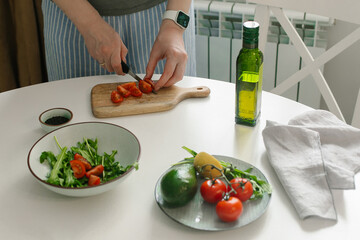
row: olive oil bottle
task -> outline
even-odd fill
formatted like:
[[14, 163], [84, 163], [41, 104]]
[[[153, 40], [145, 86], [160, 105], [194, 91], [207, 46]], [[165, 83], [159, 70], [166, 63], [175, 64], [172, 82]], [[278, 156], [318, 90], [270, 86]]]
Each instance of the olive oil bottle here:
[[243, 45], [236, 60], [236, 99], [235, 122], [238, 124], [242, 124], [251, 126], [255, 126], [259, 117], [261, 109], [262, 78], [263, 72], [263, 53], [258, 48], [259, 23], [252, 21], [248, 21], [243, 24]]

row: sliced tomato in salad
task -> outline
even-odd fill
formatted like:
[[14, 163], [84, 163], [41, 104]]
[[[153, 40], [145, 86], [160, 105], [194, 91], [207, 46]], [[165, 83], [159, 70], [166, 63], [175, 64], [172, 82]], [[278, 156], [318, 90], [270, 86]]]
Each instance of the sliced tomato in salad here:
[[71, 160], [70, 163], [70, 165], [73, 171], [74, 175], [74, 177], [80, 179], [78, 178], [82, 178], [85, 175], [86, 171], [84, 164], [79, 160]]
[[90, 170], [85, 173], [86, 177], [88, 177], [88, 179], [91, 175], [95, 175], [97, 176], [101, 175], [104, 170], [104, 166], [103, 165], [100, 165], [96, 166]]
[[79, 154], [77, 152], [74, 156], [74, 160], [78, 160], [82, 162], [84, 165], [86, 170], [90, 170], [92, 167], [89, 161]]
[[100, 177], [99, 177], [95, 175], [90, 175], [89, 178], [88, 182], [88, 186], [95, 186], [100, 184], [101, 182]]

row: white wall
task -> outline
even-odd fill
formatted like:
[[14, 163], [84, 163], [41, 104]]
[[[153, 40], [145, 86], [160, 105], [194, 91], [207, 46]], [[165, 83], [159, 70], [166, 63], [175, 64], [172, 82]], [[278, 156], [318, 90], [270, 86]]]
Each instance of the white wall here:
[[[358, 92], [360, 85], [360, 41], [357, 42], [324, 65], [324, 77], [326, 78], [333, 93], [338, 102], [339, 106], [342, 111], [347, 123], [351, 124], [351, 121]], [[343, 37], [349, 34], [355, 29], [359, 27], [358, 25], [336, 20], [335, 25], [328, 30], [328, 48], [329, 48], [339, 41]], [[326, 108], [324, 103], [322, 103], [321, 107]]]

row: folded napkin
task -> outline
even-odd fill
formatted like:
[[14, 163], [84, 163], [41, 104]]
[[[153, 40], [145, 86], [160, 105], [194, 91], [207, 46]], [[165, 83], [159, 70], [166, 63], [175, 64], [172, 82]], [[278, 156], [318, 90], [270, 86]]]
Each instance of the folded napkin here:
[[270, 162], [301, 219], [304, 219], [311, 216], [316, 216], [328, 219], [336, 220], [337, 217], [332, 195], [331, 189], [355, 189], [354, 174], [360, 170], [360, 129], [355, 128], [343, 122], [330, 112], [322, 110], [313, 110], [300, 115], [289, 121], [289, 125], [282, 125], [268, 120], [266, 128], [263, 131], [263, 138]]

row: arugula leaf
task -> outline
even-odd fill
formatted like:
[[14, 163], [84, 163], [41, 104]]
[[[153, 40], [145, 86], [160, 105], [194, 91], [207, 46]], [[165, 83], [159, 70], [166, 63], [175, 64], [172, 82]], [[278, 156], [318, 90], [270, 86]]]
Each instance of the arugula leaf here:
[[63, 181], [63, 180], [59, 175], [61, 174], [61, 170], [63, 163], [64, 157], [65, 159], [67, 147], [65, 147], [61, 149], [61, 153], [56, 157], [57, 161], [56, 162], [53, 166], [52, 171], [51, 169], [50, 175], [47, 181], [48, 183], [56, 185], [61, 185]]

